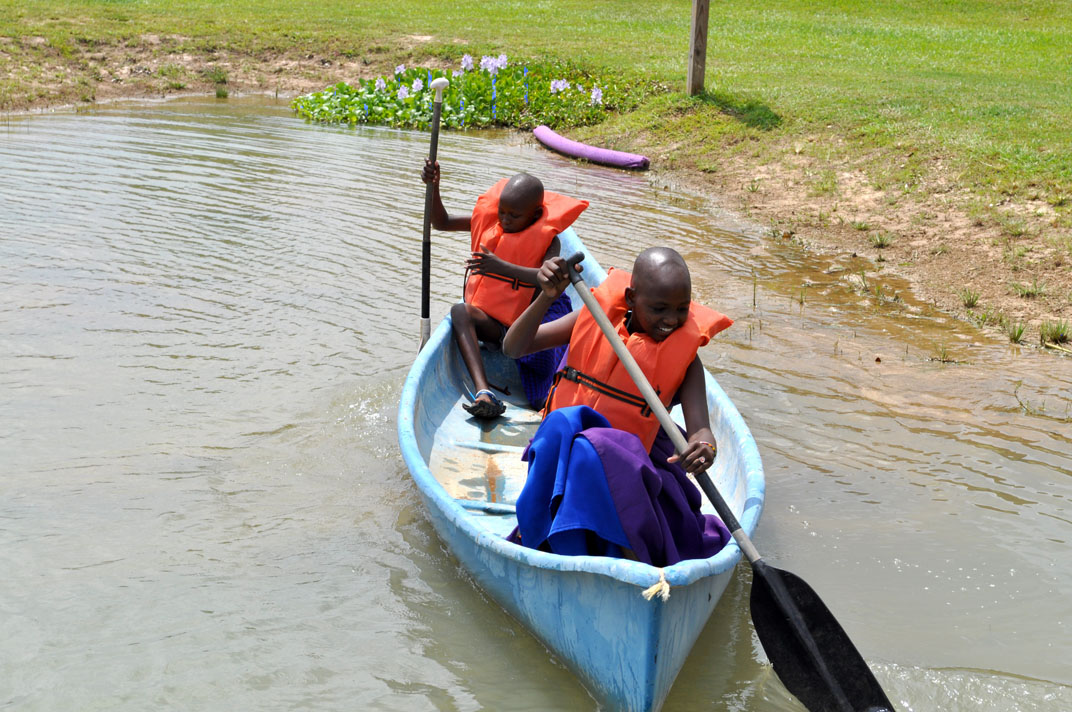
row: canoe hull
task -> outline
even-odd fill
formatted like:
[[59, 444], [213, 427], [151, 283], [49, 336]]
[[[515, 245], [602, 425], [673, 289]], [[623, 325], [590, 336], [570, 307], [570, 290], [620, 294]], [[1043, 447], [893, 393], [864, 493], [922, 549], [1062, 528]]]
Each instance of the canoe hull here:
[[[417, 359], [404, 386], [399, 412], [399, 444], [434, 528], [476, 583], [541, 641], [576, 674], [590, 692], [611, 709], [647, 712], [660, 708], [680, 668], [728, 584], [741, 553], [734, 542], [710, 559], [685, 561], [661, 570], [638, 562], [604, 557], [563, 557], [510, 544], [503, 536], [516, 522], [513, 517], [463, 508], [436, 477], [449, 467], [479, 469], [471, 452], [483, 457], [496, 448], [498, 434], [513, 432], [523, 445], [537, 421], [532, 415], [525, 431], [514, 425], [525, 416], [521, 408], [511, 407], [504, 422], [490, 427], [459, 416], [459, 385], [469, 380], [454, 343], [448, 317], [436, 330]], [[719, 461], [710, 474], [749, 535], [757, 525], [764, 494], [762, 470], [755, 444], [734, 406], [708, 373], [708, 393], [712, 408], [712, 427], [720, 444]], [[485, 354], [492, 382], [509, 379], [512, 362], [496, 354]], [[671, 587], [668, 600], [643, 598], [642, 591], [658, 581], [661, 573]], [[586, 279], [597, 284], [606, 273], [586, 259]], [[564, 253], [581, 246], [574, 235], [563, 235]], [[513, 444], [502, 457], [517, 461], [520, 448]], [[475, 451], [472, 440], [481, 440]]]

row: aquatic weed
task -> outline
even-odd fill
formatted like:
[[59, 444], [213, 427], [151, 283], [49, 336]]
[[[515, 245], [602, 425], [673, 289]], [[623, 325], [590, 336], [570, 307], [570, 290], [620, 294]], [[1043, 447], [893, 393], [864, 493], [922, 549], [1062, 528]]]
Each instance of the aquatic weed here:
[[296, 98], [291, 105], [296, 113], [312, 121], [356, 124], [362, 123], [421, 129], [431, 124], [434, 92], [428, 87], [433, 79], [446, 76], [451, 81], [443, 95], [441, 125], [446, 128], [479, 128], [497, 126], [529, 128], [544, 124], [553, 128], [588, 125], [602, 121], [611, 112], [634, 108], [643, 96], [655, 90], [649, 83], [631, 81], [609, 73], [591, 73], [569, 63], [517, 61], [501, 54], [497, 56], [486, 55], [476, 64], [470, 55], [463, 55], [458, 69], [450, 70], [397, 66], [393, 78], [359, 79], [351, 85], [345, 82]]
[[956, 361], [950, 354], [946, 345], [942, 344], [935, 344], [932, 357], [929, 360], [945, 364], [948, 363], [956, 363]]

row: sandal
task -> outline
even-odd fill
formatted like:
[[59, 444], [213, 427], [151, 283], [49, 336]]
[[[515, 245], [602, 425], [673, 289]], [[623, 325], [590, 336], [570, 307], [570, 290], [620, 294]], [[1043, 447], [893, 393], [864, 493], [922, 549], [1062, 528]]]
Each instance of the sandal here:
[[487, 395], [490, 400], [476, 400], [471, 404], [461, 406], [473, 417], [484, 420], [491, 420], [497, 418], [503, 414], [506, 409], [506, 405], [489, 390], [483, 389], [475, 394], [474, 399], [479, 398], [483, 395]]

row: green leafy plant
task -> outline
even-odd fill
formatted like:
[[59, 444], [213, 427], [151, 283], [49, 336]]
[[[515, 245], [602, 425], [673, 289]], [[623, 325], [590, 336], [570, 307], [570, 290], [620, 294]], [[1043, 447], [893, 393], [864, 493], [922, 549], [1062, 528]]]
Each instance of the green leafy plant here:
[[213, 66], [202, 71], [202, 75], [206, 80], [218, 85], [222, 85], [228, 83], [228, 78], [226, 70], [220, 67]]
[[449, 70], [397, 66], [393, 76], [359, 81], [354, 84], [340, 83], [324, 90], [296, 98], [291, 106], [300, 115], [313, 121], [374, 124], [419, 129], [431, 124], [434, 93], [428, 86], [437, 77], [446, 77], [451, 81], [443, 95], [441, 126], [454, 129], [502, 126], [530, 128], [543, 124], [553, 127], [590, 125], [602, 121], [609, 111], [633, 108], [645, 91], [643, 84], [618, 85], [618, 79], [591, 74], [564, 63], [509, 61], [506, 55], [484, 56], [476, 67], [472, 57], [464, 55], [459, 69]]

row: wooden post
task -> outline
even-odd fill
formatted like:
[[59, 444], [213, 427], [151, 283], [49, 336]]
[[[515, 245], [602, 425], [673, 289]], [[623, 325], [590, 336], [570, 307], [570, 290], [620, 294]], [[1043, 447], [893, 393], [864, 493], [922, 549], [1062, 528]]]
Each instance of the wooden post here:
[[693, 8], [691, 24], [689, 56], [687, 75], [687, 94], [696, 95], [704, 91], [704, 81], [710, 0], [693, 0]]

